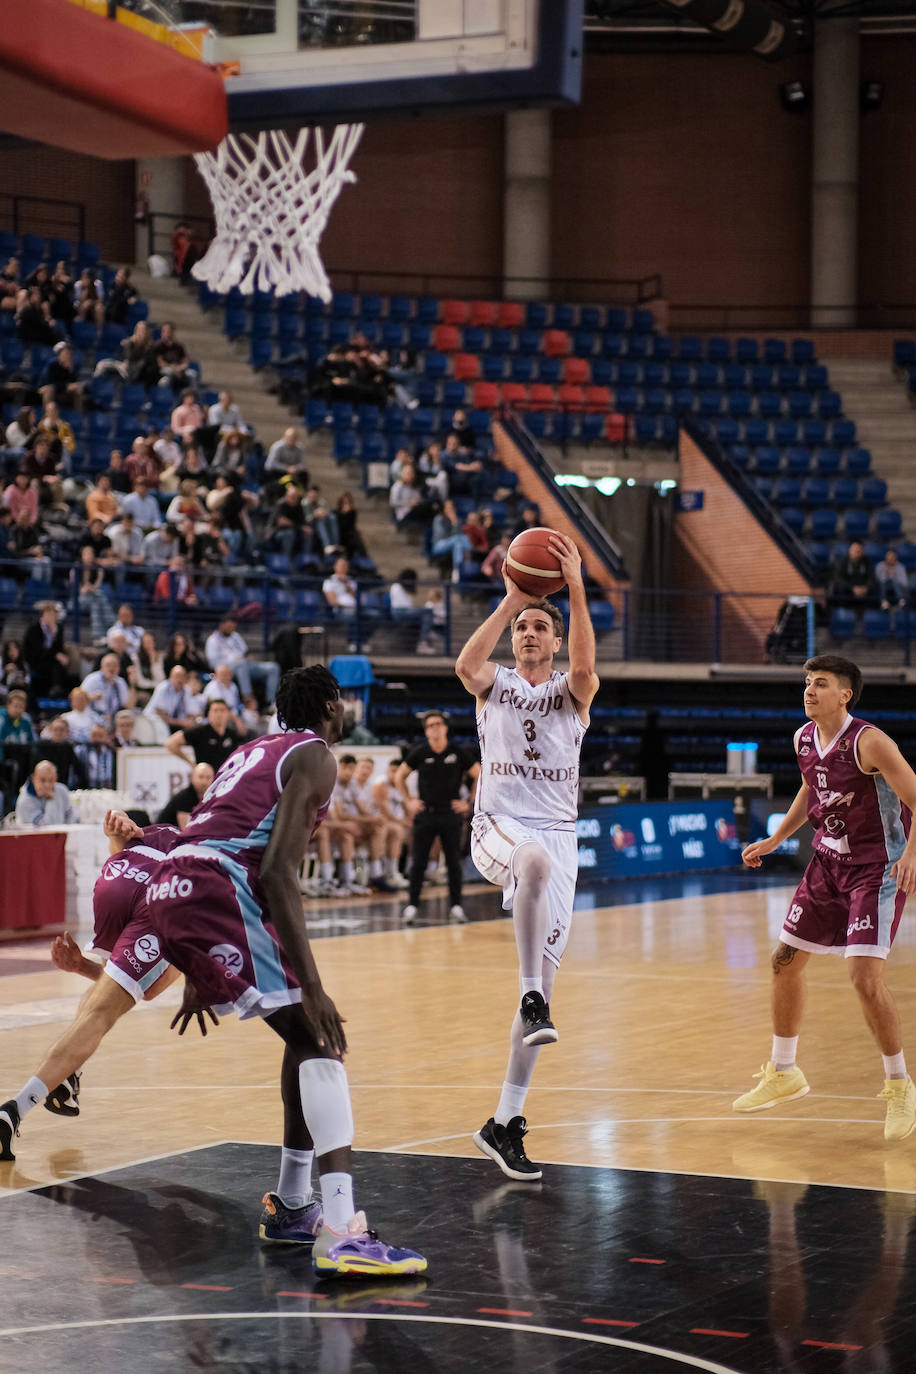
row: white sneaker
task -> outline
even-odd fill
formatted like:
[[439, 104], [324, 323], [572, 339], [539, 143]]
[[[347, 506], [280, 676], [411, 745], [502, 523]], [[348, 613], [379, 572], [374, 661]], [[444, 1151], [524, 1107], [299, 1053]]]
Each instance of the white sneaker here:
[[407, 904], [403, 910], [401, 916], [402, 924], [407, 925], [413, 924], [417, 918], [418, 914], [418, 906], [411, 904]]
[[387, 880], [394, 888], [403, 890], [409, 888], [409, 882], [401, 873], [397, 872], [387, 876]]
[[372, 889], [356, 882], [352, 882], [347, 885], [347, 895], [371, 895]]
[[341, 888], [333, 881], [322, 881], [318, 883], [317, 897], [329, 897], [339, 895], [344, 895]]
[[456, 923], [466, 923], [468, 919], [461, 905], [456, 904], [451, 907], [449, 913], [449, 920]]

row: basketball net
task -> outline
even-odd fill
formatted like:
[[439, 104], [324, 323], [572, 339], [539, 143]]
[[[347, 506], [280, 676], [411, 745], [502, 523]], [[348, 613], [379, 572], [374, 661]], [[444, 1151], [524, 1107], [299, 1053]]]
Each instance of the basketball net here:
[[[194, 154], [194, 161], [211, 195], [217, 232], [205, 256], [191, 268], [193, 275], [214, 290], [222, 293], [236, 286], [244, 293], [269, 290], [280, 296], [303, 290], [328, 302], [333, 293], [319, 253], [320, 240], [333, 206], [344, 184], [356, 180], [348, 165], [365, 128], [362, 124], [336, 126], [328, 140], [321, 129], [302, 128], [293, 141], [284, 131], [263, 131], [254, 136], [229, 134], [214, 153]], [[304, 165], [310, 151], [311, 168]]]

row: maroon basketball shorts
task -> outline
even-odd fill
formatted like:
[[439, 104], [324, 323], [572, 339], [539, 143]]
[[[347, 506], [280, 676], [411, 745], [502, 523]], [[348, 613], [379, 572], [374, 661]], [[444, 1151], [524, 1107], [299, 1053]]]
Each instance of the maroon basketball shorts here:
[[852, 864], [815, 852], [795, 893], [780, 934], [783, 943], [814, 953], [828, 952], [850, 956], [887, 957], [897, 930], [907, 895], [897, 890], [896, 879], [891, 876], [892, 863]]

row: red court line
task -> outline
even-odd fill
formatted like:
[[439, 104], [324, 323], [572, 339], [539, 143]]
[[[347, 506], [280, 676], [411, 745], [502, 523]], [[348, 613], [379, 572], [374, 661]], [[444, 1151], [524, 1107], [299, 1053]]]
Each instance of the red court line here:
[[324, 1299], [330, 1295], [325, 1293], [318, 1293], [303, 1291], [280, 1290], [276, 1296], [287, 1297], [312, 1298]]
[[224, 1292], [233, 1291], [232, 1287], [228, 1286], [212, 1285], [189, 1283], [185, 1283], [180, 1286], [184, 1289], [189, 1289], [198, 1291], [219, 1292]]
[[664, 1265], [667, 1261], [660, 1259], [634, 1257], [628, 1261], [632, 1263], [640, 1263], [654, 1265]]
[[809, 1339], [801, 1341], [802, 1345], [826, 1349], [853, 1351], [858, 1351], [864, 1348], [860, 1345], [828, 1342]]
[[629, 1328], [634, 1328], [641, 1324], [637, 1322], [612, 1319], [607, 1319], [599, 1317], [587, 1317], [582, 1319], [583, 1323], [604, 1325], [616, 1327]]
[[137, 1282], [135, 1279], [123, 1277], [101, 1276], [93, 1276], [91, 1281], [101, 1283], [120, 1285], [131, 1285]]
[[500, 1315], [529, 1318], [533, 1315], [530, 1311], [525, 1311], [482, 1307], [477, 1309], [478, 1313], [493, 1315]]
[[748, 1338], [749, 1333], [706, 1328], [690, 1328], [690, 1334], [700, 1334], [742, 1339]]

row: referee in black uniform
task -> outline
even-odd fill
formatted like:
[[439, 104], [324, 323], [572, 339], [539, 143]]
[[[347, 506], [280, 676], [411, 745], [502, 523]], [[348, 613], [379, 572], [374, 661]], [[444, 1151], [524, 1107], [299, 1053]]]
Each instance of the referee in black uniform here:
[[[404, 798], [408, 814], [413, 817], [413, 856], [410, 874], [408, 903], [402, 914], [403, 923], [410, 924], [416, 919], [422, 883], [433, 842], [438, 836], [447, 866], [451, 920], [461, 922], [466, 919], [462, 906], [461, 842], [464, 816], [472, 809], [472, 801], [461, 799], [461, 787], [466, 777], [476, 783], [480, 768], [474, 752], [449, 743], [447, 722], [440, 712], [430, 711], [422, 718], [427, 744], [412, 749], [406, 756], [395, 777], [395, 784]], [[412, 797], [407, 790], [407, 778], [411, 771], [417, 771], [419, 799]]]

